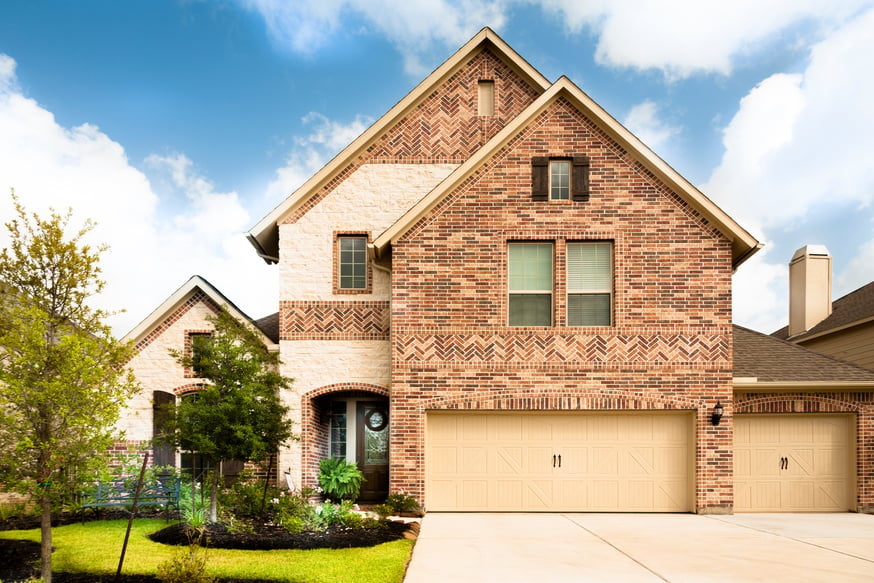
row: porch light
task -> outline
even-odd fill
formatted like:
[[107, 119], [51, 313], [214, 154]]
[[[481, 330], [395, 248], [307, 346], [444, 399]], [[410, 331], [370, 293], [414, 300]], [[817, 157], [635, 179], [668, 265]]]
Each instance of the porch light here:
[[720, 424], [721, 418], [723, 417], [723, 413], [724, 409], [719, 400], [715, 406], [714, 406], [711, 418], [712, 425], [716, 426]]

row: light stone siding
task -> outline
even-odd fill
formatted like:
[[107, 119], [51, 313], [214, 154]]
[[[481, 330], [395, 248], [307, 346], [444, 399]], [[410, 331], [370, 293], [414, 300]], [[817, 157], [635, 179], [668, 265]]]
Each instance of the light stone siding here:
[[[284, 404], [289, 407], [295, 433], [300, 434], [302, 415], [302, 396], [309, 392], [329, 385], [345, 383], [363, 383], [389, 387], [391, 374], [390, 359], [390, 341], [327, 341], [309, 340], [305, 341], [284, 341], [280, 343], [283, 363], [281, 369], [282, 374], [293, 379], [292, 390], [283, 395]], [[299, 486], [302, 482], [302, 450], [300, 441], [296, 441], [280, 453], [278, 466], [281, 472], [290, 472], [295, 484]]]
[[141, 390], [127, 402], [117, 426], [120, 431], [125, 431], [125, 440], [152, 440], [153, 416], [153, 391], [173, 393], [180, 387], [196, 383], [197, 379], [185, 377], [184, 370], [169, 353], [169, 349], [184, 350], [186, 331], [213, 329], [212, 325], [207, 322], [206, 317], [215, 314], [204, 302], [198, 302], [182, 315], [131, 360], [130, 365], [141, 386]]
[[280, 301], [292, 301], [334, 299], [362, 300], [388, 300], [390, 296], [390, 275], [378, 269], [373, 270], [372, 294], [351, 295], [333, 295], [333, 257], [334, 233], [355, 231], [370, 232], [373, 239], [394, 223], [411, 207], [429, 192], [456, 168], [457, 164], [365, 164], [310, 210], [295, 223], [280, 225]]

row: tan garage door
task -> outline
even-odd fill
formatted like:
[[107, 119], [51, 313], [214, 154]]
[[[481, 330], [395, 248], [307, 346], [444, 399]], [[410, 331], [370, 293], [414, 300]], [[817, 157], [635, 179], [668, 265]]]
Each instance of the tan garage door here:
[[737, 415], [734, 420], [735, 426], [734, 466], [735, 482], [735, 512], [759, 512], [848, 511], [852, 504], [852, 468], [855, 460], [852, 433], [852, 418], [848, 415]]
[[690, 511], [692, 503], [692, 415], [670, 413], [598, 414], [531, 413], [487, 413], [473, 414], [432, 412], [427, 417], [426, 502], [428, 510], [447, 511], [606, 511], [661, 512]]

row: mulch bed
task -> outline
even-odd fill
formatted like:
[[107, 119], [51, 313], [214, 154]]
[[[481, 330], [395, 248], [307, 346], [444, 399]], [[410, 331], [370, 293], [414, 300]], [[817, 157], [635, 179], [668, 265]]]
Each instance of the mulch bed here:
[[[260, 531], [252, 534], [230, 533], [221, 525], [212, 525], [205, 533], [209, 548], [219, 548], [253, 550], [339, 548], [367, 547], [406, 537], [414, 539], [418, 531], [418, 523], [408, 525], [389, 521], [383, 528], [353, 529], [330, 529], [323, 533], [301, 533], [292, 535], [280, 528], [266, 526]], [[40, 560], [40, 544], [32, 541], [0, 539], [0, 582], [13, 583], [38, 575]], [[149, 536], [153, 541], [166, 544], [179, 545], [189, 545], [189, 536], [183, 524], [174, 524]], [[53, 583], [97, 583], [115, 581], [114, 575], [109, 577], [75, 573], [53, 573]], [[31, 520], [0, 522], [0, 530], [38, 528], [40, 522]], [[155, 577], [139, 575], [122, 575], [119, 580], [123, 583], [161, 583]], [[245, 579], [218, 579], [222, 583], [268, 583], [260, 580]], [[78, 515], [68, 519], [60, 518], [57, 524], [65, 524], [82, 520]], [[102, 518], [120, 518], [104, 514]]]

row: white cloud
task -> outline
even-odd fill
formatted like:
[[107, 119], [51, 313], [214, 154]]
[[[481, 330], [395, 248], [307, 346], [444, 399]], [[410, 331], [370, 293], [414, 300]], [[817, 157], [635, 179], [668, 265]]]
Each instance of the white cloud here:
[[360, 115], [347, 124], [331, 120], [320, 114], [312, 112], [303, 118], [304, 124], [313, 128], [307, 136], [294, 138], [293, 147], [284, 166], [276, 171], [276, 176], [267, 189], [268, 198], [277, 203], [282, 201], [299, 187], [332, 158], [368, 128], [373, 120]]
[[[812, 48], [808, 69], [798, 75], [774, 75], [763, 81], [742, 100], [738, 111], [724, 131], [725, 152], [721, 162], [702, 189], [744, 225], [761, 237], [775, 238], [784, 230], [823, 208], [853, 208], [854, 212], [871, 214], [870, 202], [874, 193], [874, 167], [871, 163], [874, 141], [874, 82], [870, 74], [870, 55], [874, 53], [874, 9], [835, 31]], [[736, 321], [755, 320], [762, 307], [755, 306], [756, 298], [769, 296], [768, 279], [756, 276], [758, 272], [781, 269], [785, 258], [767, 268], [763, 257], [752, 270], [745, 264], [739, 272], [752, 271], [753, 277], [736, 276], [735, 292], [750, 298], [750, 302], [741, 302], [736, 310]], [[835, 258], [837, 263], [849, 263], [849, 269], [839, 277], [862, 284], [874, 274], [867, 263], [874, 249], [874, 237], [868, 232], [869, 243], [861, 245], [858, 258]], [[831, 236], [838, 239], [845, 236], [838, 219]], [[811, 241], [788, 241], [785, 246], [793, 249]], [[785, 285], [780, 304], [787, 305]], [[785, 322], [785, 308], [778, 312]]]
[[667, 143], [670, 138], [680, 132], [680, 127], [671, 125], [659, 117], [658, 107], [654, 102], [647, 100], [635, 106], [630, 110], [623, 123], [637, 137], [653, 150], [658, 151]]
[[641, 69], [661, 69], [670, 78], [680, 78], [703, 72], [708, 73], [730, 74], [738, 58], [767, 49], [772, 42], [784, 42], [780, 35], [801, 24], [812, 24], [815, 32], [841, 22], [856, 12], [861, 6], [870, 5], [870, 0], [851, 0], [835, 3], [828, 3], [817, 0], [735, 0], [731, 2], [703, 2], [699, 0], [644, 0], [617, 2], [606, 0], [583, 2], [575, 0], [550, 0], [544, 3], [546, 9], [558, 15], [570, 32], [578, 33], [587, 28], [593, 30], [599, 37], [596, 53], [597, 62], [608, 66]]
[[404, 56], [407, 73], [420, 77], [429, 71], [434, 51], [457, 48], [485, 25], [499, 31], [518, 5], [538, 4], [543, 11], [554, 16], [571, 35], [591, 30], [598, 38], [595, 58], [600, 64], [611, 67], [662, 70], [670, 80], [700, 73], [730, 74], [739, 59], [789, 43], [804, 44], [825, 34], [871, 4], [871, 0], [844, 0], [838, 3], [819, 0], [737, 0], [730, 2], [703, 2], [699, 0], [631, 0], [620, 2], [608, 0], [544, 0], [540, 3], [529, 0], [332, 0], [287, 2], [283, 0], [236, 0], [261, 16], [274, 43], [294, 53], [311, 55], [335, 40], [338, 35], [374, 31], [388, 38]]
[[[76, 225], [89, 217], [98, 223], [91, 240], [111, 246], [100, 262], [107, 286], [95, 304], [109, 310], [127, 309], [110, 320], [117, 335], [125, 334], [194, 273], [202, 274], [245, 310], [252, 310], [257, 318], [275, 309], [277, 293], [276, 273], [259, 260], [242, 235], [250, 220], [234, 193], [217, 193], [209, 182], [196, 174], [190, 161], [182, 155], [164, 158], [151, 157], [148, 167], [167, 171], [175, 187], [182, 193], [183, 203], [172, 215], [159, 214], [159, 199], [146, 175], [129, 163], [123, 147], [91, 124], [68, 128], [59, 125], [51, 113], [20, 91], [14, 73], [15, 61], [0, 54], [0, 166], [0, 220], [5, 222], [14, 215], [8, 191], [13, 187], [27, 210], [45, 214], [50, 207], [62, 212], [72, 208]], [[5, 246], [6, 230], [0, 233], [0, 244]]]
[[733, 319], [736, 323], [764, 333], [770, 333], [785, 325], [788, 320], [788, 261], [783, 261], [777, 258], [775, 262], [771, 262], [774, 258], [770, 257], [767, 246], [741, 266], [733, 276]]
[[399, 49], [405, 60], [405, 68], [409, 74], [420, 76], [428, 72], [428, 65], [422, 63], [422, 57], [436, 47], [457, 47], [467, 41], [477, 30], [487, 25], [500, 28], [504, 22], [506, 2], [473, 0], [322, 0], [318, 2], [287, 2], [283, 0], [238, 0], [244, 6], [261, 15], [274, 42], [296, 53], [312, 54], [351, 28], [340, 26], [348, 19], [361, 18], [365, 28], [375, 30], [384, 35]]

